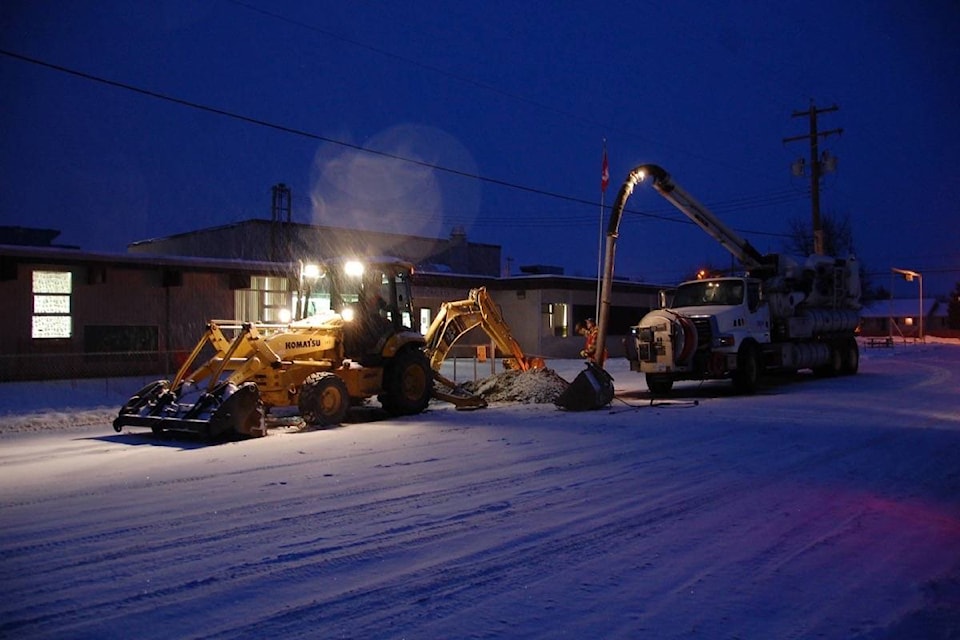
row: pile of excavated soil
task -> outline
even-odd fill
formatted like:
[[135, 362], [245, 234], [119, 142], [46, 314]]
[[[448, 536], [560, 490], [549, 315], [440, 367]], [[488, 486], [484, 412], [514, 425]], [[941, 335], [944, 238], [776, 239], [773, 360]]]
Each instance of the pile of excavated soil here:
[[551, 369], [531, 369], [526, 371], [509, 370], [477, 382], [467, 382], [462, 386], [467, 390], [482, 397], [489, 402], [553, 403], [570, 384]]

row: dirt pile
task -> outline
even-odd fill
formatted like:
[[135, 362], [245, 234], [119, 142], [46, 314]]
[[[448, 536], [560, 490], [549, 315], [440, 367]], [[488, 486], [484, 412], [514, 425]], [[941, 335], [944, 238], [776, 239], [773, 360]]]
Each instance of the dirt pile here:
[[482, 397], [489, 402], [553, 403], [570, 384], [551, 369], [531, 369], [527, 371], [509, 370], [477, 382], [467, 382], [462, 386], [467, 390]]

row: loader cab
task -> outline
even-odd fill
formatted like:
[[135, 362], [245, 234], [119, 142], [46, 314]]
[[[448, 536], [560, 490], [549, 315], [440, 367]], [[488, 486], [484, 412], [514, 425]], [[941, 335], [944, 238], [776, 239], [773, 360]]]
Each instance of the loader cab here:
[[298, 320], [310, 317], [322, 320], [338, 315], [347, 324], [358, 318], [376, 316], [395, 331], [419, 329], [417, 319], [413, 312], [411, 286], [412, 265], [398, 259], [380, 258], [371, 260], [339, 259], [329, 260], [317, 265], [301, 264], [299, 289], [294, 298], [294, 318]]
[[336, 298], [340, 305], [334, 309], [347, 316], [371, 319], [396, 331], [415, 329], [412, 305], [410, 276], [412, 272], [412, 265], [399, 261], [391, 262], [373, 261], [364, 263], [361, 267], [353, 266], [350, 274], [340, 278], [334, 278]]

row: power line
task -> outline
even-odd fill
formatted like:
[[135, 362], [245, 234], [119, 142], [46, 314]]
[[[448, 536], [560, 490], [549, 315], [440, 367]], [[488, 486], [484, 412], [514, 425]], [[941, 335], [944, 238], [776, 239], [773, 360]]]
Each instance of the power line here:
[[[546, 111], [562, 116], [589, 126], [609, 129], [609, 123], [598, 121], [516, 93], [510, 92], [488, 83], [404, 56], [396, 53], [331, 31], [284, 15], [276, 12], [267, 10], [239, 0], [226, 0], [235, 5], [260, 14], [325, 36], [374, 53], [445, 77], [531, 106]], [[621, 131], [628, 135], [663, 147], [676, 148], [672, 145], [649, 137], [633, 131]], [[717, 161], [694, 153], [679, 149], [688, 155], [713, 162]]]
[[675, 149], [686, 156], [706, 161], [712, 164], [720, 164], [739, 171], [739, 165], [731, 164], [723, 158], [712, 158], [673, 144], [667, 141], [655, 139], [634, 130], [610, 125], [609, 121], [601, 121], [562, 109], [553, 105], [524, 96], [462, 74], [455, 73], [450, 71], [353, 38], [348, 37], [303, 21], [291, 18], [283, 14], [258, 7], [242, 0], [225, 0], [239, 7], [300, 28], [320, 34], [324, 36], [396, 61], [410, 65], [424, 70], [501, 96], [569, 119], [576, 122], [603, 130], [617, 132], [664, 148]]
[[[273, 130], [346, 148], [359, 152], [408, 163], [457, 176], [511, 189], [581, 205], [596, 207], [596, 201], [571, 196], [500, 179], [460, 170], [425, 161], [371, 148], [224, 109], [203, 104], [70, 68], [0, 48], [0, 54], [21, 61], [93, 82], [128, 91], [162, 101]], [[771, 196], [749, 196], [739, 199], [740, 205], [727, 207], [727, 211], [748, 208], [750, 203], [754, 206], [779, 203], [786, 192]], [[632, 209], [623, 211], [632, 215], [682, 224], [694, 224], [688, 220], [669, 215]], [[736, 229], [740, 232], [761, 235], [789, 237], [789, 234], [741, 229]], [[516, 225], [516, 218], [509, 218], [510, 223]]]

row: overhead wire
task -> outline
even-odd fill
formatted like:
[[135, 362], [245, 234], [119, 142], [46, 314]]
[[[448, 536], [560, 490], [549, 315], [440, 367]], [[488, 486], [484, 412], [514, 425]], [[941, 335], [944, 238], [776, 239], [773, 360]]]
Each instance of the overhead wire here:
[[[86, 72], [5, 49], [0, 49], [0, 55], [86, 80], [184, 107], [293, 135], [346, 148], [355, 151], [411, 164], [452, 175], [485, 183], [580, 205], [597, 207], [596, 201], [466, 171], [345, 141], [222, 108], [212, 106]], [[720, 204], [720, 208], [729, 211], [769, 205], [785, 202], [785, 191], [773, 194], [754, 196], [746, 196]], [[624, 209], [625, 214], [683, 224], [695, 224], [690, 220], [673, 215], [635, 209]], [[746, 229], [737, 229], [741, 233], [788, 237], [788, 234]], [[508, 217], [509, 222], [516, 227], [520, 221], [516, 217]], [[534, 221], [531, 226], [543, 223]]]

